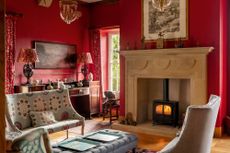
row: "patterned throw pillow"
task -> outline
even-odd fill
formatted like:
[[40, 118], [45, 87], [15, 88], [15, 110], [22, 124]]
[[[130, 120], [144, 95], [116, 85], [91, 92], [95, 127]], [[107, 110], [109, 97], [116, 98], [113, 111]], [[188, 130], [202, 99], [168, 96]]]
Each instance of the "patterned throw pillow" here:
[[31, 111], [30, 114], [31, 120], [32, 118], [32, 123], [33, 127], [35, 127], [51, 124], [57, 122], [55, 119], [54, 115], [52, 111]]

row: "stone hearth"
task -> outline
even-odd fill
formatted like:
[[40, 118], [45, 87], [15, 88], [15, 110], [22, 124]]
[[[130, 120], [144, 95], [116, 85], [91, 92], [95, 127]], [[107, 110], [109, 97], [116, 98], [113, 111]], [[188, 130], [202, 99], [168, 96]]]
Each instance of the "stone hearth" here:
[[[164, 49], [142, 50], [137, 50], [121, 51], [121, 55], [125, 57], [125, 113], [130, 112], [133, 114], [134, 120], [138, 123], [142, 123], [151, 119], [145, 116], [151, 116], [151, 113], [146, 113], [150, 106], [146, 103], [151, 103], [151, 100], [161, 95], [156, 93], [160, 92], [163, 90], [155, 85], [159, 85], [162, 79], [166, 78], [170, 78], [172, 84], [176, 84], [172, 87], [170, 98], [179, 97], [173, 93], [176, 89], [184, 94], [178, 95], [186, 95], [181, 98], [185, 100], [187, 104], [183, 104], [183, 100], [179, 103], [183, 108], [183, 112], [188, 105], [196, 105], [203, 104], [207, 102], [207, 54], [214, 49], [211, 47], [197, 47], [195, 48], [180, 48]], [[186, 94], [182, 92], [185, 90], [178, 88], [185, 88]], [[180, 87], [180, 84], [185, 84], [185, 86]], [[152, 95], [148, 93], [151, 89]], [[170, 100], [181, 100], [176, 98]], [[179, 82], [179, 85], [177, 84], [175, 82]], [[148, 86], [152, 83], [151, 87]]]

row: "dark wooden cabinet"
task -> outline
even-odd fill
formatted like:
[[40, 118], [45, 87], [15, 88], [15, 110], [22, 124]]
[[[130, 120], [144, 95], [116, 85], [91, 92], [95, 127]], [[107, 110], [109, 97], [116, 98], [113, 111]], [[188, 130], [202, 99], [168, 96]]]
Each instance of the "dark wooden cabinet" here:
[[90, 105], [91, 115], [95, 114], [99, 114], [100, 110], [100, 95], [99, 97], [100, 93], [100, 82], [98, 81], [91, 81], [89, 84], [90, 100]]
[[89, 83], [89, 87], [82, 87], [74, 88], [69, 90], [71, 102], [75, 110], [80, 114], [86, 118], [91, 118], [91, 115], [98, 114], [99, 114], [100, 110], [100, 97], [99, 99], [100, 86], [99, 81], [93, 81]]

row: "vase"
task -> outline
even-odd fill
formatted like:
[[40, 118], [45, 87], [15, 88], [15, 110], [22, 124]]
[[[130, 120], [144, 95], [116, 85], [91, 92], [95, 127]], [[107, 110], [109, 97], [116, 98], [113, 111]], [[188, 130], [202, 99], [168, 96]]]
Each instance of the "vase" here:
[[93, 81], [93, 74], [90, 72], [88, 76], [88, 80], [91, 81]]

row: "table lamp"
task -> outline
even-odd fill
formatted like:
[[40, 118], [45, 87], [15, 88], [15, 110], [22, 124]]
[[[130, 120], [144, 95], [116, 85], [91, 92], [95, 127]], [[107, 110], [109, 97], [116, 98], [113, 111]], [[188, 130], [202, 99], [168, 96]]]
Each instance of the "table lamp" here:
[[83, 82], [83, 86], [89, 86], [89, 82], [87, 78], [87, 76], [89, 72], [87, 64], [93, 64], [92, 58], [90, 52], [84, 52], [82, 53], [81, 54], [79, 58], [78, 57], [78, 62], [76, 62], [80, 64], [84, 63], [83, 64], [81, 68], [81, 73], [83, 74], [84, 78], [82, 84]]
[[19, 53], [17, 60], [17, 62], [21, 63], [25, 63], [25, 65], [23, 67], [23, 73], [26, 78], [27, 78], [27, 82], [26, 83], [27, 85], [30, 84], [30, 78], [32, 77], [33, 73], [33, 63], [38, 62], [39, 62], [38, 56], [36, 50], [34, 49], [28, 49], [28, 48], [26, 49], [22, 48]]

